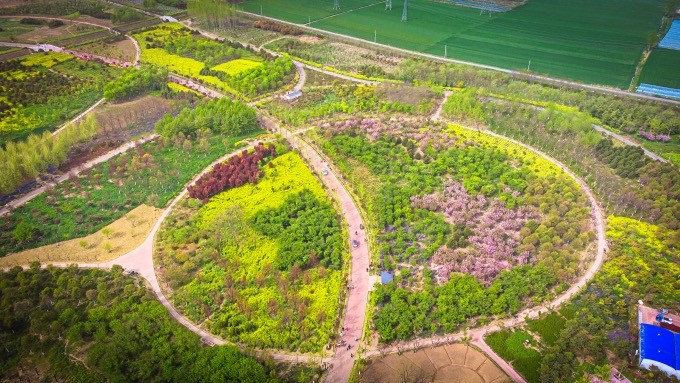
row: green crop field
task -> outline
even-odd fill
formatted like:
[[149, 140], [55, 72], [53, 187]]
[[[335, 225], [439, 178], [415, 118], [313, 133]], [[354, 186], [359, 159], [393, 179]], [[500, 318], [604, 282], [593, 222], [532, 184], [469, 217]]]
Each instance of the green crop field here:
[[660, 48], [656, 48], [651, 54], [646, 63], [640, 76], [640, 83], [645, 83], [672, 88], [680, 88], [680, 71], [677, 69], [680, 68], [680, 51]]
[[373, 41], [377, 33], [377, 42], [407, 49], [443, 56], [446, 44], [449, 57], [509, 69], [527, 69], [531, 60], [530, 70], [537, 73], [579, 81], [628, 88], [635, 69], [644, 47], [647, 35], [657, 29], [663, 13], [664, 0], [602, 0], [598, 1], [580, 0], [530, 0], [524, 5], [505, 13], [480, 14], [480, 10], [429, 0], [410, 0], [408, 11], [408, 23], [401, 23], [403, 2], [396, 0], [391, 11], [385, 10], [384, 3], [365, 0], [340, 1], [341, 11], [333, 11], [333, 2], [329, 0], [319, 2], [283, 0], [249, 0], [241, 5], [243, 10], [259, 14], [261, 4], [263, 15], [297, 23], [307, 23], [311, 16], [313, 27]]

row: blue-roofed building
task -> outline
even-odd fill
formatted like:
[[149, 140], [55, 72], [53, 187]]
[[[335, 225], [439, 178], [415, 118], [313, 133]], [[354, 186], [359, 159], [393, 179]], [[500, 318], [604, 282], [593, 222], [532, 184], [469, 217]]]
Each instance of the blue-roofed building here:
[[658, 47], [663, 48], [669, 49], [680, 50], [680, 20], [673, 21], [669, 30], [661, 41], [659, 42]]
[[[680, 333], [672, 330], [678, 327], [668, 323], [661, 323], [657, 318], [664, 317], [664, 314], [655, 314], [653, 309], [641, 305], [639, 313], [640, 326], [639, 339], [639, 350], [640, 354], [639, 363], [640, 367], [648, 369], [653, 366], [658, 368], [670, 376], [674, 376], [680, 379]], [[678, 317], [673, 315], [674, 319]]]
[[381, 271], [381, 283], [384, 284], [392, 282], [394, 278], [393, 273], [386, 271], [382, 270], [384, 271]]

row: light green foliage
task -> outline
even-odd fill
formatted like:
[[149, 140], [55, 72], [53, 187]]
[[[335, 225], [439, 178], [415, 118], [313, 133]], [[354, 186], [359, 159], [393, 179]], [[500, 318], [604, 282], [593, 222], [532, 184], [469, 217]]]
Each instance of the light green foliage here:
[[[335, 326], [342, 280], [342, 259], [329, 258], [329, 268], [323, 266], [325, 252], [330, 251], [336, 258], [346, 251], [342, 243], [339, 224], [323, 190], [297, 154], [289, 152], [280, 156], [263, 168], [264, 176], [255, 184], [247, 184], [218, 194], [202, 207], [195, 201], [187, 200], [169, 217], [159, 236], [158, 250], [155, 257], [164, 270], [164, 277], [173, 289], [172, 299], [185, 315], [197, 322], [205, 321], [210, 330], [228, 339], [259, 347], [270, 347], [308, 352], [320, 350], [329, 340]], [[281, 255], [309, 257], [306, 263], [290, 264], [281, 271], [278, 267]], [[321, 228], [308, 225], [324, 221], [323, 236], [298, 236], [295, 232], [304, 227], [312, 233], [318, 233]], [[317, 250], [318, 260], [314, 262], [308, 250]], [[295, 206], [305, 209], [294, 213]], [[298, 244], [292, 248], [285, 247], [292, 243]], [[326, 245], [318, 240], [329, 241]]]
[[194, 136], [198, 133], [204, 133], [208, 132], [221, 133], [230, 136], [237, 136], [252, 132], [258, 129], [259, 123], [254, 109], [238, 101], [234, 101], [228, 98], [222, 98], [199, 105], [193, 109], [185, 109], [176, 116], [167, 115], [158, 122], [155, 129], [158, 133], [167, 137], [174, 137], [180, 134], [187, 136]]
[[[448, 332], [455, 331], [472, 318], [507, 315], [546, 299], [556, 283], [571, 280], [577, 275], [580, 253], [592, 239], [593, 233], [586, 229], [588, 213], [586, 200], [575, 181], [559, 170], [555, 165], [516, 145], [473, 131], [454, 126], [442, 127], [430, 125], [413, 133], [408, 126], [368, 138], [358, 129], [339, 132], [328, 128], [325, 136], [319, 138], [321, 145], [358, 193], [368, 212], [369, 222], [378, 233], [378, 252], [386, 269], [409, 269], [404, 264], [423, 266], [425, 270], [411, 269], [408, 276], [396, 275], [395, 284], [380, 286], [376, 292], [378, 308], [373, 322], [383, 342], [444, 330]], [[531, 205], [540, 211], [540, 219], [528, 221], [519, 232], [518, 252], [526, 251], [536, 255], [535, 266], [523, 265], [502, 272], [486, 287], [470, 276], [455, 275], [445, 284], [437, 285], [429, 268], [433, 252], [445, 245], [450, 249], [464, 249], [460, 256], [464, 256], [471, 233], [464, 226], [448, 224], [441, 215], [412, 205], [410, 197], [437, 192], [447, 178], [457, 179], [471, 195], [480, 194], [503, 201], [509, 210]], [[410, 134], [419, 134], [420, 140], [431, 144], [425, 146], [410, 138]], [[345, 127], [344, 122], [333, 123]]]
[[130, 68], [123, 72], [121, 76], [117, 77], [114, 81], [110, 82], [104, 86], [104, 97], [109, 101], [119, 102], [129, 100], [146, 92], [154, 90], [162, 90], [166, 88], [168, 74], [167, 70], [146, 66], [141, 69]]
[[[119, 218], [134, 208], [144, 203], [161, 208], [180, 191], [184, 184], [217, 158], [234, 149], [243, 138], [255, 135], [257, 131], [247, 136], [233, 137], [218, 135], [205, 135], [208, 146], [193, 145], [182, 135], [168, 139], [161, 139], [141, 145], [104, 163], [100, 164], [72, 179], [55, 186], [52, 190], [33, 199], [0, 220], [0, 255], [83, 236], [93, 233]], [[22, 242], [12, 238], [12, 233], [20, 224], [30, 229], [30, 239]]]
[[4, 164], [3, 170], [0, 174], [0, 194], [9, 194], [27, 178], [35, 178], [49, 167], [57, 167], [65, 161], [68, 153], [75, 144], [92, 138], [99, 130], [99, 125], [94, 117], [91, 115], [82, 122], [68, 125], [56, 135], [45, 131], [42, 135], [30, 135], [26, 141], [16, 143], [8, 142], [4, 149], [0, 149], [0, 163]]
[[[541, 382], [538, 372], [540, 365], [542, 355], [532, 347], [536, 346], [531, 335], [523, 331], [517, 331], [504, 330], [490, 334], [485, 338], [485, 342], [501, 357], [512, 364], [515, 369], [530, 383], [537, 383]], [[530, 341], [528, 345], [525, 344], [526, 339]]]
[[[628, 218], [609, 216], [607, 237], [611, 244], [606, 262], [585, 291], [572, 301], [575, 315], [568, 319], [555, 344], [547, 350], [540, 369], [541, 381], [548, 383], [570, 381], [581, 362], [599, 365], [606, 363], [617, 365], [625, 364], [629, 356], [638, 346], [637, 302], [642, 299], [647, 306], [668, 309], [672, 312], [680, 312], [680, 293], [676, 286], [680, 268], [677, 262], [679, 255], [677, 244], [678, 232]], [[635, 374], [639, 381], [658, 381], [650, 374]]]
[[215, 66], [211, 68], [211, 70], [224, 72], [232, 76], [255, 67], [262, 65], [262, 62], [258, 61], [254, 61], [250, 59], [235, 59]]
[[424, 0], [408, 1], [408, 23], [401, 22], [403, 2], [395, 2], [393, 10], [389, 11], [379, 3], [368, 0], [349, 0], [342, 2], [342, 9], [334, 10], [331, 2], [276, 0], [251, 0], [240, 4], [244, 10], [258, 14], [262, 11], [264, 15], [295, 23], [307, 23], [310, 17], [315, 28], [348, 35], [373, 42], [377, 30], [377, 43], [443, 56], [448, 45], [447, 57], [510, 69], [526, 70], [531, 59], [530, 71], [585, 82], [611, 85], [627, 88], [645, 44], [646, 36], [657, 29], [667, 1], [661, 0], [628, 1], [608, 0], [598, 1], [578, 0], [568, 3], [557, 1], [532, 1], [506, 12], [490, 12], [443, 2]]
[[539, 335], [543, 341], [548, 345], [554, 345], [561, 330], [564, 328], [566, 321], [559, 313], [553, 312], [540, 319], [531, 320], [527, 322], [528, 328]]

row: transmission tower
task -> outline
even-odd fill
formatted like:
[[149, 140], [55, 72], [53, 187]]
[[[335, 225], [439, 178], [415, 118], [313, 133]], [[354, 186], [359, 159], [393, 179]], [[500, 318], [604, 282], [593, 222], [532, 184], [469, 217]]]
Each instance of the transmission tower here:
[[402, 17], [402, 22], [407, 22], [407, 14], [408, 0], [405, 0], [404, 3], [404, 5]]
[[339, 10], [340, 8], [340, 4], [339, 0], [334, 0], [334, 8], [335, 10]]
[[386, 8], [384, 9], [389, 10], [387, 9], [392, 10], [392, 0], [386, 0]]

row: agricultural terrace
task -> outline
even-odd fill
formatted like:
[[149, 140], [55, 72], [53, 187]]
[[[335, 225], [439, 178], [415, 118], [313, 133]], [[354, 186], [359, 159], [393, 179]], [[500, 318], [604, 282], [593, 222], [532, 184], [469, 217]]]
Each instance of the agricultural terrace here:
[[72, 56], [60, 53], [48, 52], [32, 54], [16, 60], [0, 62], [0, 143], [3, 147], [7, 142], [23, 139], [32, 134], [55, 128], [94, 104], [102, 95], [102, 86], [117, 75], [121, 70], [101, 64], [75, 60]]
[[243, 104], [225, 99], [200, 104], [193, 109], [187, 108], [174, 117], [167, 115], [156, 124], [156, 131], [162, 136], [158, 139], [143, 144], [94, 167], [58, 185], [11, 212], [0, 221], [0, 256], [26, 249], [80, 237], [96, 232], [141, 204], [162, 208], [198, 173], [216, 159], [245, 144], [244, 140], [254, 137], [261, 133], [254, 111]]
[[622, 88], [628, 88], [646, 42], [646, 37], [657, 29], [662, 17], [665, 0], [626, 1], [608, 0], [595, 2], [584, 0], [573, 2], [558, 0], [533, 0], [506, 13], [492, 13], [432, 0], [413, 0], [409, 2], [407, 24], [401, 21], [403, 2], [395, 2], [392, 10], [385, 10], [384, 3], [369, 0], [341, 2], [341, 10], [335, 12], [331, 1], [316, 2], [310, 1], [296, 2], [284, 0], [250, 0], [240, 5], [243, 10], [272, 17], [296, 23], [307, 23], [310, 17], [312, 27], [363, 39], [410, 50], [443, 56], [447, 46], [447, 57], [510, 69], [524, 70], [528, 67], [533, 72], [590, 83], [611, 85]]
[[[197, 184], [197, 198], [189, 197], [169, 216], [158, 236], [158, 246], [155, 256], [159, 269], [159, 276], [171, 290], [171, 300], [187, 317], [197, 323], [203, 323], [211, 332], [231, 341], [258, 347], [318, 352], [332, 340], [340, 317], [339, 308], [344, 265], [347, 259], [347, 245], [343, 239], [339, 217], [333, 208], [320, 184], [296, 153], [288, 152], [270, 160], [261, 161], [261, 170], [248, 182], [217, 194], [201, 195], [204, 186]], [[251, 162], [234, 157], [221, 169], [216, 168], [207, 178], [230, 180], [253, 173], [245, 165]], [[203, 184], [214, 182], [208, 179]]]
[[241, 97], [250, 98], [276, 90], [294, 78], [292, 61], [288, 58], [262, 57], [246, 49], [239, 44], [213, 41], [194, 33], [179, 23], [167, 23], [135, 35], [142, 51], [142, 61], [158, 66], [166, 68], [171, 72], [196, 79], [214, 88]]
[[321, 130], [309, 133], [343, 173], [365, 207], [369, 223], [377, 235], [373, 264], [394, 275], [395, 283], [380, 285], [374, 295], [376, 306], [372, 324], [382, 343], [441, 332], [457, 332], [463, 325], [488, 323], [492, 318], [514, 313], [548, 299], [563, 290], [580, 272], [583, 253], [593, 239], [586, 200], [577, 184], [553, 164], [518, 146], [452, 125], [437, 125], [422, 120], [403, 118], [350, 118], [320, 124]]

